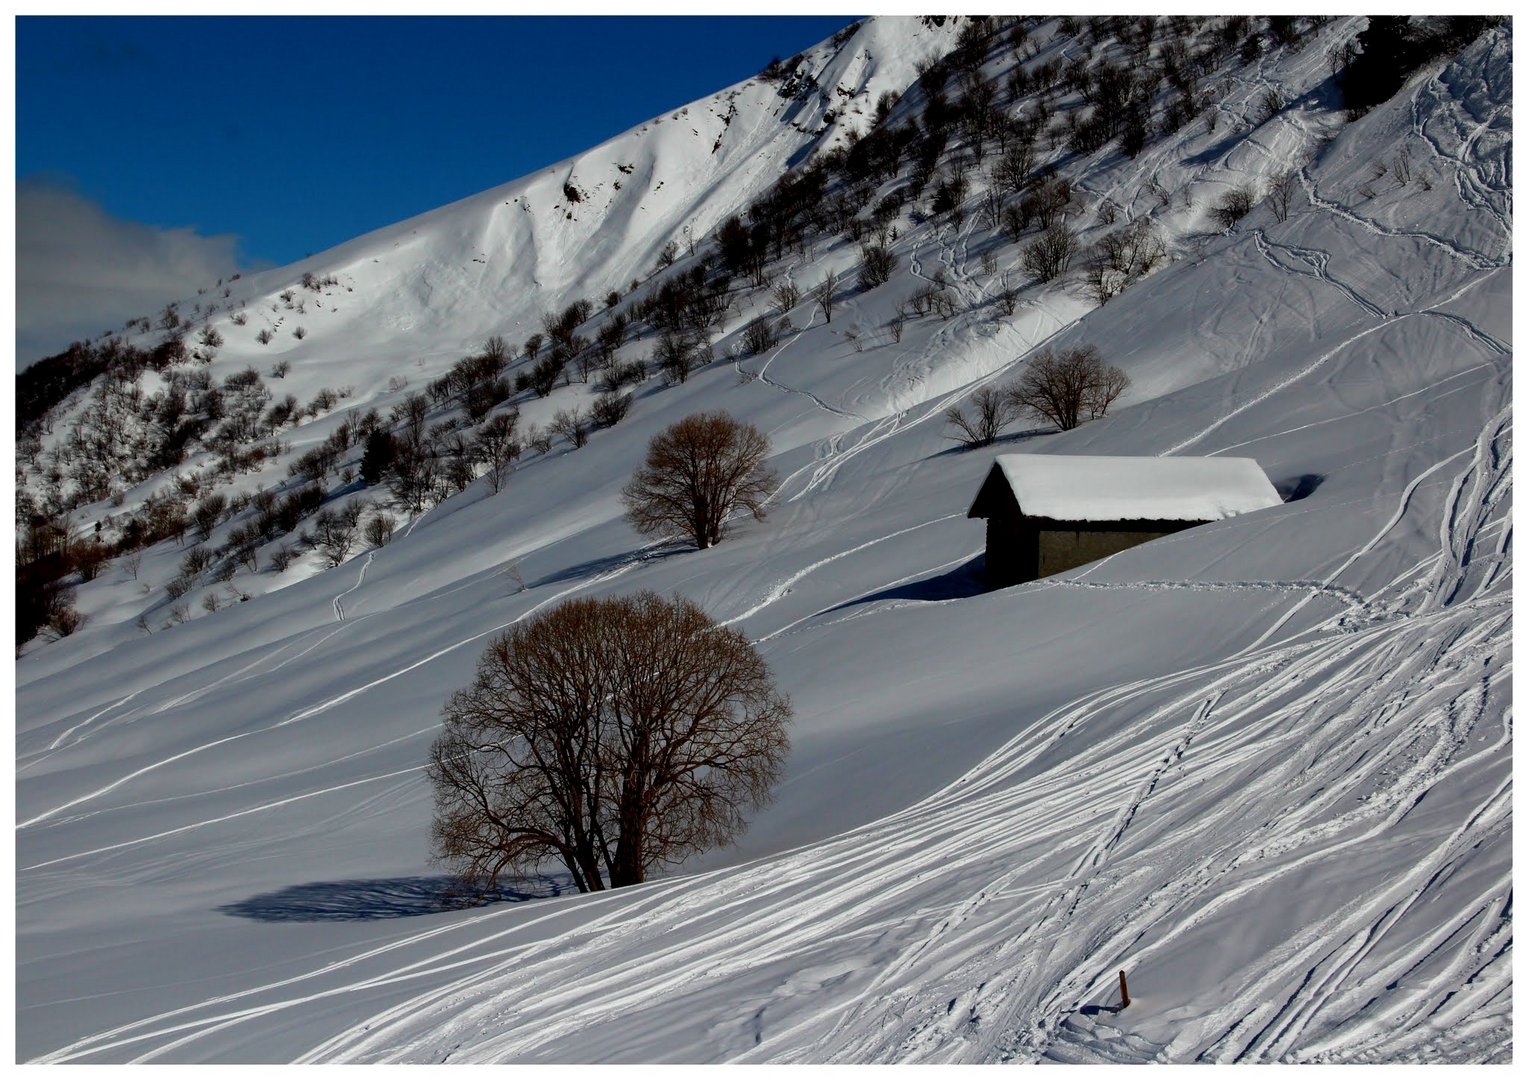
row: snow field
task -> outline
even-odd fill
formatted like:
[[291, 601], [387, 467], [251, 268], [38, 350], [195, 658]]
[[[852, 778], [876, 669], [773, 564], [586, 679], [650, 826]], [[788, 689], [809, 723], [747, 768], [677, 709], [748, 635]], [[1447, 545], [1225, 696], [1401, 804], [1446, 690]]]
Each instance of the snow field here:
[[[30, 1061], [1476, 1061], [1511, 1054], [1511, 614], [1510, 37], [1496, 31], [1362, 120], [1344, 128], [1308, 90], [1325, 77], [1322, 43], [1265, 58], [1231, 82], [1217, 134], [1194, 128], [1130, 161], [1105, 152], [1075, 166], [1086, 189], [1147, 213], [1146, 177], [1207, 204], [1208, 191], [1291, 164], [1328, 132], [1337, 135], [1300, 174], [1304, 201], [1281, 223], [1262, 205], [1226, 237], [1203, 235], [1189, 206], [1162, 215], [1183, 257], [1096, 310], [1062, 288], [1034, 290], [1012, 320], [990, 307], [994, 279], [978, 265], [986, 227], [928, 221], [898, 240], [899, 276], [755, 357], [714, 364], [681, 386], [641, 395], [630, 419], [577, 451], [527, 463], [494, 498], [477, 487], [426, 512], [383, 549], [148, 638], [111, 621], [31, 655], [17, 667], [17, 1057]], [[631, 890], [435, 911], [423, 764], [442, 699], [465, 682], [490, 635], [568, 595], [680, 591], [755, 640], [797, 708], [787, 776], [740, 844]], [[527, 294], [515, 318], [637, 272], [681, 223], [717, 219], [806, 141], [771, 112], [794, 107], [761, 87], [743, 88], [713, 167], [712, 134], [672, 117], [556, 168], [316, 257], [354, 280], [354, 352], [327, 354], [320, 329], [291, 349], [294, 379], [356, 384], [360, 401], [386, 402], [388, 375], [405, 369], [418, 388], [494, 327], [492, 297]], [[1307, 497], [1138, 547], [1058, 578], [984, 595], [963, 574], [983, 541], [964, 513], [997, 453], [1250, 455], [1277, 484], [1315, 476]], [[728, 408], [771, 434], [781, 483], [767, 515], [705, 553], [640, 542], [621, 518], [617, 492], [654, 431], [698, 408]], [[1115, 414], [1062, 436], [1016, 433], [984, 452], [953, 452], [941, 413], [1041, 343], [1094, 343], [1135, 382]], [[834, 80], [900, 87], [932, 41], [895, 20], [871, 20], [851, 49], [816, 60]], [[580, 241], [552, 210], [568, 174], [587, 184], [594, 160], [637, 162], [603, 221]], [[870, 334], [939, 266], [968, 305], [949, 320], [911, 320], [903, 342], [855, 351], [843, 329]], [[1433, 186], [1354, 193], [1399, 137]], [[471, 261], [488, 237], [514, 255], [501, 279]], [[1253, 126], [1256, 96], [1275, 84], [1294, 104]], [[846, 253], [834, 249], [790, 269], [805, 286]], [[1118, 969], [1130, 971], [1132, 1007], [1112, 1012]]]

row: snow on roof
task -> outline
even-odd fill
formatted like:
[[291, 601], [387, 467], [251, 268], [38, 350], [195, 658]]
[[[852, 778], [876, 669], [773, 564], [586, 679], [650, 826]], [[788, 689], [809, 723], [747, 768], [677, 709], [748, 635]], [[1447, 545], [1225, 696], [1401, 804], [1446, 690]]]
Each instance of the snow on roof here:
[[1025, 515], [1065, 521], [1116, 521], [1129, 520], [1212, 521], [1279, 504], [1282, 500], [1256, 461], [1248, 458], [1206, 457], [1149, 457], [1016, 454], [998, 456], [996, 462]]

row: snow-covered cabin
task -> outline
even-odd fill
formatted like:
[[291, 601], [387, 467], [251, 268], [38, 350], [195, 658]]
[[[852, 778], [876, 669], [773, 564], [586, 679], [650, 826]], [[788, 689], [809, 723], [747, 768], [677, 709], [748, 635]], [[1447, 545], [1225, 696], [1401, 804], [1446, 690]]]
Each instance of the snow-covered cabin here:
[[1258, 464], [1251, 458], [1203, 457], [1151, 457], [1017, 454], [998, 456], [967, 515], [987, 519], [985, 568], [989, 587], [998, 588], [1055, 574], [1173, 532], [1279, 504], [1282, 500]]

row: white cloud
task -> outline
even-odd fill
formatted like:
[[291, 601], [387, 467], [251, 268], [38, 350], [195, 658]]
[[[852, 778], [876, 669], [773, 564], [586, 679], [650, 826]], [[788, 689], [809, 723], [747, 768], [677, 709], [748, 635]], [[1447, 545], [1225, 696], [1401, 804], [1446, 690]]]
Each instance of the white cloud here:
[[98, 337], [103, 331], [119, 329], [128, 318], [153, 315], [169, 301], [196, 296], [196, 291], [240, 271], [236, 235], [201, 236], [191, 227], [167, 229], [115, 217], [90, 199], [47, 180], [23, 179], [16, 186], [16, 344], [18, 369], [63, 349], [72, 341]]

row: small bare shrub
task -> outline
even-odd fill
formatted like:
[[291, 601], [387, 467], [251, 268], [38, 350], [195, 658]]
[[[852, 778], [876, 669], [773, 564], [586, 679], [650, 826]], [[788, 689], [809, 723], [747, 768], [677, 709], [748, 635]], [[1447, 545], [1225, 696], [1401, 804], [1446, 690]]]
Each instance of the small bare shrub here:
[[575, 449], [584, 447], [588, 440], [590, 427], [585, 414], [581, 408], [576, 406], [571, 409], [562, 409], [555, 414], [549, 426], [551, 434], [565, 438], [572, 443]]
[[591, 408], [590, 419], [596, 427], [606, 428], [615, 426], [628, 414], [633, 402], [633, 394], [607, 393], [597, 397]]
[[1268, 197], [1270, 207], [1277, 221], [1284, 223], [1288, 218], [1294, 193], [1298, 185], [1298, 174], [1292, 170], [1279, 173], [1270, 180]]
[[49, 616], [46, 627], [57, 639], [73, 635], [85, 625], [87, 617], [68, 604], [64, 603], [55, 606]]
[[200, 574], [210, 566], [214, 557], [212, 550], [201, 545], [197, 545], [187, 550], [180, 561], [181, 576], [190, 580]]
[[957, 431], [952, 437], [968, 448], [984, 447], [993, 443], [1003, 428], [1018, 416], [1018, 409], [1007, 392], [991, 386], [982, 386], [973, 393], [969, 406], [953, 406], [945, 412], [946, 421]]
[[788, 314], [801, 302], [801, 289], [793, 282], [786, 279], [775, 284], [771, 292], [777, 312], [783, 316]]
[[1018, 295], [1018, 288], [1013, 281], [1011, 271], [1004, 271], [1001, 277], [998, 295], [998, 303], [1005, 315], [1012, 316], [1016, 311]]
[[1283, 111], [1287, 103], [1285, 98], [1281, 91], [1276, 88], [1269, 88], [1260, 96], [1258, 122], [1263, 123], [1276, 116]]
[[742, 344], [747, 355], [752, 356], [760, 355], [772, 348], [776, 342], [774, 331], [767, 316], [761, 316], [750, 322], [744, 331]]
[[1219, 202], [1209, 209], [1211, 218], [1221, 230], [1231, 228], [1252, 209], [1256, 201], [1255, 191], [1251, 185], [1245, 184], [1233, 188], [1223, 194]]
[[1024, 269], [1037, 280], [1043, 282], [1056, 278], [1067, 270], [1076, 251], [1076, 236], [1064, 222], [1058, 220], [1026, 247], [1023, 254]]
[[364, 538], [373, 548], [379, 548], [385, 545], [394, 533], [395, 525], [392, 516], [379, 510], [375, 515], [368, 519], [365, 527]]
[[550, 452], [553, 444], [553, 435], [533, 424], [527, 428], [525, 435], [526, 444], [537, 453], [544, 455]]
[[884, 244], [867, 244], [862, 247], [861, 252], [862, 258], [859, 282], [862, 289], [867, 291], [887, 282], [897, 267], [897, 259], [890, 247]]

